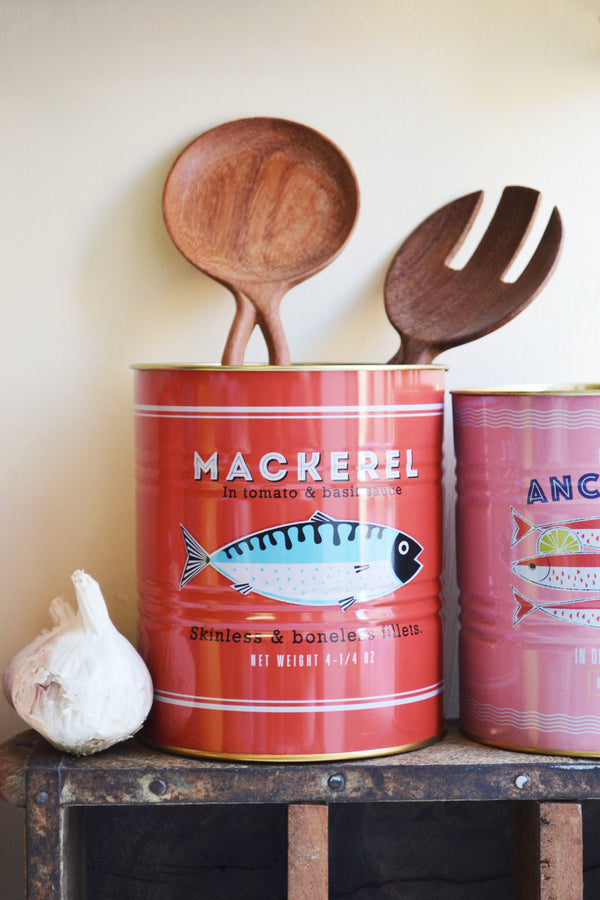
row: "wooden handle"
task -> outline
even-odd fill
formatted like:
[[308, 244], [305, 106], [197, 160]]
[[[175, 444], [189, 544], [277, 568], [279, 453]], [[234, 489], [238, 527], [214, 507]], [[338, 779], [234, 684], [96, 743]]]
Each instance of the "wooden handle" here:
[[389, 358], [388, 365], [402, 365], [404, 362], [403, 355], [403, 345], [401, 345], [393, 357]]
[[279, 315], [278, 309], [280, 297], [273, 302], [257, 305], [257, 318], [268, 349], [270, 365], [283, 366], [289, 365], [291, 360], [290, 353], [285, 333]]
[[284, 286], [270, 287], [269, 293], [264, 293], [259, 286], [246, 292], [236, 289], [234, 295], [236, 302], [236, 313], [230, 329], [222, 357], [222, 365], [243, 365], [246, 347], [254, 327], [258, 324], [263, 334], [267, 346], [270, 365], [284, 366], [290, 364], [290, 352], [279, 314], [279, 304], [286, 289]]
[[238, 366], [243, 365], [246, 347], [257, 320], [256, 310], [251, 301], [242, 293], [235, 291], [236, 311], [226, 342], [221, 361], [223, 365], [231, 365]]
[[393, 357], [389, 360], [389, 364], [394, 365], [426, 365], [431, 364], [442, 348], [438, 348], [434, 344], [427, 341], [421, 341], [404, 334], [402, 337], [402, 343], [399, 349]]

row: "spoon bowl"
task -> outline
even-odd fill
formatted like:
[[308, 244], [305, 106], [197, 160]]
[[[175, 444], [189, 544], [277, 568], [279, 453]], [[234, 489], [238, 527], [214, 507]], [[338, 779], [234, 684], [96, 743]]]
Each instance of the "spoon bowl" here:
[[234, 293], [236, 312], [221, 361], [229, 365], [242, 365], [248, 340], [257, 321], [264, 335], [271, 364], [286, 365], [291, 359], [278, 308], [285, 292], [330, 264], [347, 243], [358, 215], [359, 191], [352, 167], [338, 148], [316, 130], [287, 120], [259, 117], [232, 121], [198, 136], [176, 159], [167, 178], [163, 194], [163, 215], [170, 237], [187, 260]]

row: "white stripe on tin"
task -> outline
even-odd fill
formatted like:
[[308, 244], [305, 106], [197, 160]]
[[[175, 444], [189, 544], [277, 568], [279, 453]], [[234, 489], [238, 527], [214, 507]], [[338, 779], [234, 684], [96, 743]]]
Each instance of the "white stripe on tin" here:
[[234, 406], [230, 407], [216, 406], [189, 406], [136, 404], [134, 408], [137, 416], [144, 417], [232, 419], [275, 419], [287, 418], [291, 419], [318, 418], [386, 418], [436, 416], [443, 414], [443, 402], [430, 404], [416, 404], [357, 406]]
[[464, 426], [496, 428], [512, 428], [519, 429], [526, 427], [543, 430], [552, 429], [558, 427], [577, 430], [584, 427], [600, 427], [600, 413], [599, 409], [571, 410], [554, 409], [550, 410], [540, 410], [526, 409], [522, 410], [506, 409], [471, 408], [466, 409], [454, 408], [454, 421]]
[[482, 703], [471, 699], [461, 701], [461, 709], [478, 720], [498, 726], [509, 726], [521, 731], [529, 730], [576, 735], [589, 733], [600, 734], [600, 716], [572, 716], [560, 713], [546, 714], [533, 710], [518, 710], [511, 707], [498, 707], [490, 703]]
[[315, 700], [254, 700], [201, 697], [159, 690], [155, 690], [154, 699], [159, 702], [179, 706], [220, 711], [244, 711], [256, 713], [307, 713], [373, 709], [404, 705], [423, 701], [439, 695], [443, 690], [443, 681], [417, 690], [362, 698], [358, 697]]

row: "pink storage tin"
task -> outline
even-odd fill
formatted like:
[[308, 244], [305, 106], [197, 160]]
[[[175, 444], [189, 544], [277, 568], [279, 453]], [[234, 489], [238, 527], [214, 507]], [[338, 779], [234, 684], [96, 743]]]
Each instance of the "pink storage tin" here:
[[457, 463], [457, 557], [461, 612], [460, 665], [462, 730], [475, 739], [501, 747], [569, 755], [600, 756], [600, 385], [569, 385], [453, 391], [454, 432]]

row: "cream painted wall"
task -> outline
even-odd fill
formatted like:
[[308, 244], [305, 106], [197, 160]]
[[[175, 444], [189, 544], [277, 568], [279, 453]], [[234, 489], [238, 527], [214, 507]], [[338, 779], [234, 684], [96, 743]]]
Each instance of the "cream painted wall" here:
[[[598, 357], [600, 193], [600, 0], [285, 0], [102, 0], [0, 0], [1, 172], [3, 221], [1, 255], [1, 527], [2, 566], [0, 668], [47, 623], [48, 602], [59, 593], [71, 594], [69, 573], [82, 566], [101, 582], [117, 627], [135, 640], [134, 504], [131, 363], [218, 361], [232, 313], [231, 296], [185, 262], [172, 245], [161, 222], [160, 193], [172, 159], [192, 138], [213, 125], [247, 115], [276, 115], [312, 125], [339, 144], [355, 166], [362, 193], [361, 219], [347, 249], [330, 268], [287, 295], [282, 310], [294, 362], [386, 362], [397, 346], [383, 310], [382, 287], [386, 267], [400, 242], [425, 215], [456, 196], [483, 187], [488, 215], [505, 183], [527, 184], [543, 190], [542, 220], [556, 203], [563, 213], [566, 235], [562, 260], [549, 286], [524, 314], [496, 334], [445, 354], [449, 388], [505, 382], [600, 381]], [[456, 596], [452, 526], [453, 459], [449, 428], [446, 444], [446, 576], [448, 712], [456, 715]], [[17, 814], [3, 807], [0, 811], [0, 883], [7, 898], [20, 896]], [[23, 724], [0, 699], [0, 740], [20, 730]], [[266, 359], [259, 337], [251, 342], [250, 362]]]

